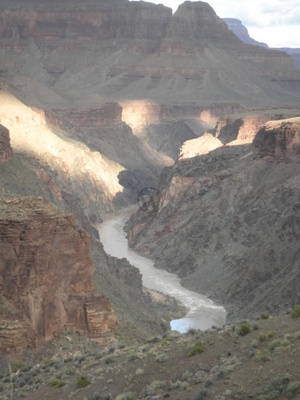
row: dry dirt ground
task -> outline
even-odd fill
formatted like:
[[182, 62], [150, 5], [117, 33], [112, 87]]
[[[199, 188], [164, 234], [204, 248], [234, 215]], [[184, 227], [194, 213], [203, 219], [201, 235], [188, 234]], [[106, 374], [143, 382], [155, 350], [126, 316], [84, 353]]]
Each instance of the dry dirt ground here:
[[169, 331], [164, 337], [158, 336], [132, 346], [126, 346], [119, 342], [99, 344], [67, 332], [61, 332], [57, 338], [34, 355], [29, 355], [23, 360], [10, 360], [11, 374], [7, 360], [2, 360], [0, 380], [0, 395], [3, 400], [17, 399], [36, 400], [44, 399], [51, 400], [111, 400], [165, 399], [186, 400], [213, 399], [218, 400], [245, 400], [300, 399], [300, 305], [297, 318], [292, 318], [290, 314], [274, 317], [263, 314], [256, 321], [245, 321], [204, 332], [192, 330], [183, 335]]

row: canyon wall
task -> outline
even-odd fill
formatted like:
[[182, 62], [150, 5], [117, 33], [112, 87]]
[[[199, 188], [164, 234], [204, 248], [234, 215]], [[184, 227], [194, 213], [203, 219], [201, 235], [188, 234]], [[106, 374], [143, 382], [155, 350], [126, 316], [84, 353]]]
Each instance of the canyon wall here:
[[57, 330], [64, 328], [70, 328], [79, 333], [94, 338], [99, 338], [113, 335], [117, 322], [108, 299], [98, 294], [95, 290], [93, 280], [94, 265], [90, 253], [90, 241], [86, 233], [77, 228], [72, 217], [65, 214], [42, 198], [26, 197], [6, 197], [0, 199], [0, 229], [1, 233], [0, 252], [0, 292], [1, 304], [0, 308], [1, 318], [0, 334], [1, 338], [1, 353], [20, 353], [27, 348], [35, 348], [45, 341], [51, 339]]
[[255, 105], [271, 102], [278, 102], [299, 100], [298, 92], [300, 73], [289, 56], [283, 52], [246, 45], [240, 41], [206, 2], [184, 2], [173, 16], [170, 8], [145, 2], [115, 1], [81, 2], [69, 0], [60, 5], [45, 1], [37, 3], [33, 0], [20, 3], [16, 1], [8, 2], [1, 0], [5, 11], [1, 15], [0, 34], [1, 74], [9, 78], [26, 77], [47, 85], [67, 99], [80, 98], [85, 102], [91, 93], [96, 93], [107, 99], [121, 100], [153, 99], [163, 104], [187, 102], [211, 106], [215, 102], [237, 102]]
[[268, 122], [259, 127], [252, 143], [246, 140], [234, 146], [226, 145], [193, 158], [182, 158], [171, 167], [165, 169], [161, 177], [161, 190], [165, 195], [165, 204], [156, 215], [147, 214], [140, 211], [130, 219], [128, 234], [131, 246], [139, 252], [154, 258], [156, 266], [178, 274], [188, 288], [209, 295], [225, 307], [229, 313], [229, 318], [248, 318], [266, 310], [272, 313], [282, 312], [300, 301], [299, 284], [300, 280], [299, 269], [299, 186], [300, 167], [299, 156], [299, 117], [288, 119]]

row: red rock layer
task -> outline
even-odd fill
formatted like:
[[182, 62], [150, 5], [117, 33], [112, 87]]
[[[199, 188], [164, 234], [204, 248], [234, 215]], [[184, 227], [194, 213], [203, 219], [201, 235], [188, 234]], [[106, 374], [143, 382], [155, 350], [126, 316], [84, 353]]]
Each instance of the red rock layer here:
[[260, 157], [271, 157], [280, 160], [299, 159], [300, 149], [300, 117], [299, 117], [275, 121], [270, 121], [261, 127], [256, 136], [253, 142], [254, 147], [256, 148]]
[[96, 293], [93, 282], [93, 264], [90, 254], [90, 242], [87, 234], [76, 227], [71, 216], [65, 214], [41, 198], [1, 198], [0, 203], [0, 297], [1, 301], [0, 308], [1, 323], [0, 328], [0, 351], [7, 353], [20, 353], [28, 347], [36, 347], [45, 340], [51, 339], [56, 330], [66, 327], [73, 329], [81, 334], [96, 338], [112, 334], [117, 322], [108, 299]]

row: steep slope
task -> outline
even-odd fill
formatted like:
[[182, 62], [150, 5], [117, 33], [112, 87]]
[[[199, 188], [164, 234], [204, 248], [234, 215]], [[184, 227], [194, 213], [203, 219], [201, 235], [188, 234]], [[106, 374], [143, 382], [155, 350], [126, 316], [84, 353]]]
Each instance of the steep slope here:
[[285, 309], [298, 302], [300, 278], [298, 241], [299, 237], [299, 141], [300, 135], [299, 118], [284, 120], [270, 121], [257, 132], [253, 144], [244, 144], [240, 140], [239, 145], [222, 147], [197, 157], [184, 159], [184, 157], [162, 175], [162, 187], [165, 194], [165, 205], [157, 215], [147, 215], [141, 212], [132, 218], [129, 225], [129, 239], [132, 246], [138, 251], [153, 257], [157, 266], [179, 274], [184, 284], [192, 289], [212, 296], [227, 307], [231, 315], [245, 317], [256, 314], [265, 309], [275, 312]]

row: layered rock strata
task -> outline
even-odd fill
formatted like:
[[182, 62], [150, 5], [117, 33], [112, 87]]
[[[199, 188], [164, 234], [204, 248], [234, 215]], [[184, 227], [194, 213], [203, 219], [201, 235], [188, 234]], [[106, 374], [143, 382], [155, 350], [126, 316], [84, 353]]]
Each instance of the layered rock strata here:
[[300, 153], [300, 117], [276, 121], [269, 121], [260, 128], [256, 135], [253, 143], [258, 152], [258, 157], [269, 157], [278, 160], [282, 160], [286, 161], [291, 160], [298, 160]]
[[51, 339], [56, 331], [62, 328], [70, 328], [81, 334], [94, 338], [99, 338], [112, 335], [117, 323], [116, 319], [108, 299], [98, 294], [95, 290], [93, 282], [93, 274], [94, 266], [90, 254], [90, 241], [85, 232], [77, 228], [71, 216], [65, 214], [42, 198], [23, 197], [19, 198], [10, 197], [0, 199], [0, 230], [1, 234], [0, 249], [0, 292], [1, 304], [0, 308], [1, 318], [0, 334], [1, 338], [1, 352], [8, 353], [20, 353], [28, 347], [34, 348], [40, 345], [43, 341]]
[[[61, 5], [51, 2], [38, 2], [33, 0], [24, 2], [4, 2], [5, 12], [1, 15], [0, 34], [1, 68], [2, 74], [24, 76], [47, 85], [68, 98], [87, 98], [92, 93], [116, 100], [156, 99], [163, 103], [195, 102], [209, 105], [221, 101], [250, 102], [255, 104], [267, 101], [293, 101], [297, 98], [300, 76], [291, 59], [286, 53], [243, 44], [228, 28], [225, 22], [218, 18], [213, 9], [205, 2], [184, 2], [173, 16], [170, 8], [145, 2], [115, 1], [91, 1], [81, 4], [77, 1], [70, 0]], [[272, 81], [289, 88], [290, 98], [286, 91], [281, 91]], [[267, 85], [274, 94], [268, 93]]]

